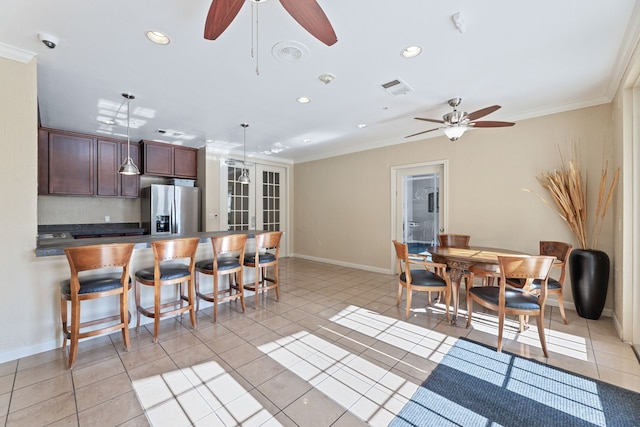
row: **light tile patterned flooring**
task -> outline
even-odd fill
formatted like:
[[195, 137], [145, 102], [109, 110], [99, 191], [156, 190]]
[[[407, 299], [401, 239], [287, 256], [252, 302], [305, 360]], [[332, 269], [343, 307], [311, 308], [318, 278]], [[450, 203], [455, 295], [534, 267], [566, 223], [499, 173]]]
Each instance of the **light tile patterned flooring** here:
[[[61, 348], [0, 365], [0, 423], [9, 426], [258, 426], [330, 426], [387, 425], [460, 335], [496, 346], [496, 319], [492, 313], [474, 313], [472, 329], [465, 329], [466, 313], [464, 309], [456, 327], [446, 323], [441, 304], [426, 309], [426, 295], [419, 293], [414, 296], [412, 316], [405, 322], [402, 302], [400, 309], [395, 306], [396, 277], [299, 259], [281, 259], [281, 300], [276, 302], [272, 290], [256, 311], [253, 297], [247, 299], [247, 313], [242, 314], [239, 303], [222, 304], [217, 324], [212, 323], [211, 307], [198, 313], [198, 329], [192, 330], [188, 317], [163, 320], [158, 344], [153, 344], [149, 324], [137, 334], [132, 328], [132, 351], [124, 352], [119, 333], [81, 342], [75, 369], [68, 371], [66, 354]], [[551, 357], [546, 361], [540, 350], [534, 321], [529, 331], [518, 335], [515, 321], [507, 324], [506, 350], [640, 392], [640, 366], [630, 346], [619, 341], [610, 318], [588, 321], [569, 311], [569, 325], [562, 324], [557, 308], [548, 307], [545, 321]]]

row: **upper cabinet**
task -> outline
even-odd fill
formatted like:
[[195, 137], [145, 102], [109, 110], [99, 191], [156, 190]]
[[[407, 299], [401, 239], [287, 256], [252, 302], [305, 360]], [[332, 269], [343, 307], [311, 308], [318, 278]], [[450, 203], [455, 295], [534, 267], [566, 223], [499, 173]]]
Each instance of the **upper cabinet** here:
[[[127, 155], [127, 146], [126, 142], [70, 132], [41, 128], [39, 132], [38, 157], [38, 194], [94, 196], [109, 197], [139, 197], [139, 176], [124, 176], [117, 173], [119, 166]], [[131, 157], [137, 165], [139, 161], [138, 144], [131, 144]]]
[[150, 175], [196, 179], [197, 177], [197, 149], [150, 141], [142, 141], [143, 156], [142, 163], [142, 173]]

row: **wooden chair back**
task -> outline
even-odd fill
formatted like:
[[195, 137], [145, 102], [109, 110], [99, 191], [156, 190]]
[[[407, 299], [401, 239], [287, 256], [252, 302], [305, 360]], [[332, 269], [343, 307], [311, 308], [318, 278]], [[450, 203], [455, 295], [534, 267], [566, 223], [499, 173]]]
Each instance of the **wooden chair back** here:
[[534, 280], [540, 280], [540, 288], [539, 305], [543, 307], [546, 299], [547, 285], [550, 270], [555, 260], [555, 256], [518, 256], [510, 257], [498, 256], [501, 275], [501, 286], [503, 290], [501, 293], [500, 300], [503, 306], [505, 295], [504, 290], [507, 278], [519, 279], [522, 281], [524, 290], [528, 289]]
[[212, 246], [213, 248], [214, 266], [214, 270], [216, 270], [217, 261], [221, 255], [229, 253], [239, 253], [238, 264], [242, 266], [244, 259], [244, 251], [248, 235], [246, 234], [230, 234], [232, 235], [216, 236], [211, 237]]
[[561, 268], [560, 276], [557, 280], [562, 286], [565, 279], [565, 273], [568, 257], [572, 249], [572, 245], [564, 242], [548, 241], [540, 241], [540, 255], [553, 256], [556, 258], [556, 262], [554, 263], [553, 268]]
[[193, 272], [194, 270], [196, 259], [196, 252], [201, 239], [196, 237], [194, 238], [188, 238], [164, 240], [160, 240], [151, 242], [154, 254], [154, 271], [155, 269], [154, 277], [159, 278], [160, 276], [160, 265], [164, 262], [176, 259], [189, 258], [189, 271]]
[[112, 244], [96, 245], [77, 247], [70, 247], [64, 249], [70, 268], [70, 289], [72, 293], [78, 293], [80, 287], [78, 277], [79, 272], [107, 268], [118, 267], [123, 268], [122, 275], [122, 284], [128, 283], [129, 277], [130, 260], [135, 244], [133, 243], [124, 243], [122, 244]]
[[439, 234], [438, 237], [439, 245], [443, 247], [451, 247], [464, 248], [469, 247], [470, 240], [471, 236], [470, 235], [454, 234]]
[[275, 255], [277, 256], [279, 249], [282, 232], [280, 231], [272, 231], [270, 232], [260, 233], [255, 236], [256, 244], [256, 249], [269, 250], [274, 250], [276, 251]]

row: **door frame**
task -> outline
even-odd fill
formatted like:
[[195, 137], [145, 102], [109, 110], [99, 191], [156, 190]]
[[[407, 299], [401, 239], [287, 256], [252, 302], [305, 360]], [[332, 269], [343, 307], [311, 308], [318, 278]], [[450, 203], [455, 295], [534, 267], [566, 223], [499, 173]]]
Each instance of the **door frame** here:
[[[391, 240], [398, 240], [401, 236], [397, 236], [397, 223], [398, 219], [397, 210], [397, 205], [402, 202], [402, 188], [398, 188], [397, 180], [401, 172], [411, 169], [427, 168], [437, 166], [442, 166], [443, 170], [443, 175], [440, 182], [441, 188], [440, 194], [442, 199], [440, 207], [442, 214], [442, 224], [439, 225], [446, 230], [448, 229], [448, 203], [449, 199], [448, 194], [448, 173], [449, 167], [447, 158], [433, 161], [394, 166], [391, 167], [390, 180], [390, 196], [391, 220], [390, 229]], [[394, 251], [390, 249], [390, 270], [395, 272], [396, 260], [396, 255]]]

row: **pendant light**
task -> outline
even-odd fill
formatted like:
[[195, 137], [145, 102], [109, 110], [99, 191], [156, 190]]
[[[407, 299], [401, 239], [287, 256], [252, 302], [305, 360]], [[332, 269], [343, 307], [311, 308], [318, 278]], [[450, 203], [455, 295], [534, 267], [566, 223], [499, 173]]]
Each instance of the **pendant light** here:
[[242, 123], [241, 125], [243, 128], [243, 150], [244, 154], [243, 169], [241, 174], [238, 179], [238, 182], [242, 184], [248, 184], [251, 182], [249, 176], [248, 171], [246, 168], [246, 130], [249, 125], [248, 123]]
[[127, 105], [127, 157], [124, 161], [120, 166], [118, 172], [123, 175], [136, 175], [140, 174], [138, 167], [134, 163], [130, 155], [130, 137], [129, 133], [130, 129], [130, 101], [136, 97], [129, 93], [122, 93], [122, 96], [126, 99]]

